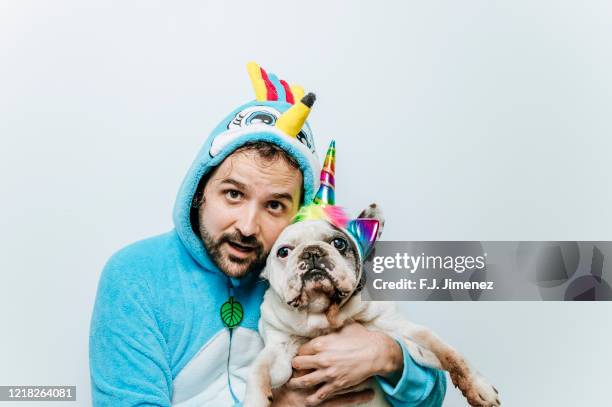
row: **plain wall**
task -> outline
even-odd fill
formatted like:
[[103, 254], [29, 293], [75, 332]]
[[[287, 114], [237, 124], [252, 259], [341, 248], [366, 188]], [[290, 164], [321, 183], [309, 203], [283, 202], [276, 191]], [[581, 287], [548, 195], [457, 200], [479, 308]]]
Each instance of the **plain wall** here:
[[[321, 1], [212, 2], [26, 1], [0, 1], [0, 184], [2, 188], [0, 219], [0, 315], [2, 322], [0, 385], [78, 385], [78, 406], [91, 404], [87, 347], [89, 323], [99, 275], [107, 258], [125, 244], [172, 229], [171, 210], [181, 179], [209, 131], [233, 108], [253, 97], [245, 66], [249, 59], [319, 95], [310, 120], [321, 152], [332, 137], [338, 141], [337, 202], [355, 213], [375, 199], [387, 214], [386, 240], [612, 240], [612, 138], [612, 46], [612, 6], [607, 1], [431, 1], [427, 2]], [[608, 405], [612, 330], [609, 303], [441, 303], [402, 303], [407, 316], [432, 328], [466, 355], [497, 387], [506, 406], [545, 406]], [[445, 406], [465, 405], [450, 381]]]

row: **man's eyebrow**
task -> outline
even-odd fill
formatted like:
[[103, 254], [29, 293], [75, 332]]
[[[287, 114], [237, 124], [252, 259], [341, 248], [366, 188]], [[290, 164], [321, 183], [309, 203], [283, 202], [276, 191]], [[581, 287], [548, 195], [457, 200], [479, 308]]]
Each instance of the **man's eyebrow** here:
[[275, 193], [271, 195], [272, 197], [273, 198], [279, 200], [287, 200], [291, 202], [293, 202], [293, 196], [289, 193]]
[[220, 181], [221, 184], [227, 183], [233, 185], [239, 189], [244, 190], [248, 189], [247, 188], [245, 184], [241, 182], [231, 178], [225, 178]]
[[[243, 183], [232, 178], [226, 178], [221, 180], [220, 179], [220, 184], [230, 184], [241, 190], [248, 190], [247, 185]], [[274, 193], [270, 195], [271, 199], [282, 200], [286, 200], [293, 203], [293, 197], [290, 193], [284, 192], [282, 193]]]

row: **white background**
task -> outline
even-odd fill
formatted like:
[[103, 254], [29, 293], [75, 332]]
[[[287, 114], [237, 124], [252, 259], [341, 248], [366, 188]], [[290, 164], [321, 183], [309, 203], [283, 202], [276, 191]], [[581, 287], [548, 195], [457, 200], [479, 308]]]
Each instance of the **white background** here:
[[[0, 385], [78, 385], [78, 405], [89, 406], [88, 329], [99, 274], [108, 256], [127, 243], [172, 229], [171, 210], [182, 177], [209, 131], [234, 107], [253, 98], [244, 63], [252, 59], [280, 76], [317, 93], [318, 99], [310, 119], [320, 151], [333, 136], [338, 146], [337, 201], [355, 212], [375, 199], [387, 212], [386, 240], [612, 240], [612, 133], [612, 46], [612, 8], [607, 1], [450, 1], [404, 2], [312, 1], [206, 2], [20, 1], [0, 0], [0, 271], [0, 316], [1, 320]], [[612, 364], [610, 303], [402, 303], [409, 318], [431, 327], [460, 350], [498, 387], [504, 406], [608, 406], [609, 368]], [[445, 406], [464, 405], [457, 391], [449, 384]]]

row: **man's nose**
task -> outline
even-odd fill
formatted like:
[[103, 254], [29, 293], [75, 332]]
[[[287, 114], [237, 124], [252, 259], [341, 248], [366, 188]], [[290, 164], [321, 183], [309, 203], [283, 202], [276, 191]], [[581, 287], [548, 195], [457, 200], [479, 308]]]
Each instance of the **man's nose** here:
[[259, 210], [253, 205], [249, 205], [246, 209], [245, 213], [241, 217], [236, 223], [236, 227], [240, 233], [244, 236], [253, 236], [259, 234]]

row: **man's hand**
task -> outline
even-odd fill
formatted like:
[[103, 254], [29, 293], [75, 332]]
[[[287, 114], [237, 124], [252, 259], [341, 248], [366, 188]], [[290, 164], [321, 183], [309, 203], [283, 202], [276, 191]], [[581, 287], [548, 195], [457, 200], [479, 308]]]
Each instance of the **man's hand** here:
[[273, 401], [271, 407], [301, 407], [308, 406], [329, 407], [338, 407], [364, 403], [370, 401], [374, 395], [373, 390], [369, 389], [361, 391], [344, 394], [332, 397], [324, 401], [320, 404], [310, 404], [307, 402], [308, 396], [313, 394], [314, 389], [290, 389], [285, 385], [277, 390], [273, 390]]
[[314, 369], [311, 373], [298, 377], [292, 378], [288, 383], [288, 387], [301, 389], [315, 386], [325, 382], [317, 391], [306, 398], [306, 405], [311, 406], [317, 405], [337, 393], [357, 385], [375, 375], [390, 377], [403, 367], [403, 353], [397, 342], [384, 333], [369, 331], [360, 324], [354, 323], [344, 327], [338, 332], [316, 338], [303, 345], [298, 351], [298, 355], [293, 360], [292, 364], [294, 369], [301, 370]]

